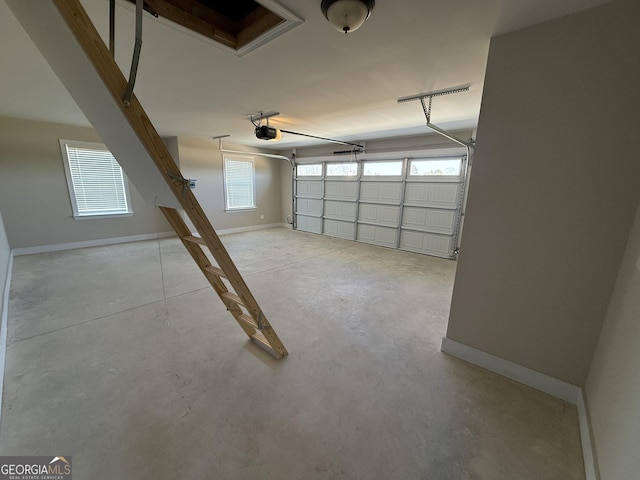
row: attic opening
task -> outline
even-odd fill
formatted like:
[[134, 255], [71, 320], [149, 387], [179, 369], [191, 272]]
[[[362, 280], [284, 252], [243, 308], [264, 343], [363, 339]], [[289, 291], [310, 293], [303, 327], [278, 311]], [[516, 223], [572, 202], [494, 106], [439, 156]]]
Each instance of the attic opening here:
[[[144, 0], [144, 9], [155, 16], [169, 20], [189, 30], [204, 36], [232, 50], [241, 55], [258, 47], [303, 21], [273, 0], [263, 0], [259, 3], [253, 0]], [[128, 1], [135, 4], [135, 0]]]

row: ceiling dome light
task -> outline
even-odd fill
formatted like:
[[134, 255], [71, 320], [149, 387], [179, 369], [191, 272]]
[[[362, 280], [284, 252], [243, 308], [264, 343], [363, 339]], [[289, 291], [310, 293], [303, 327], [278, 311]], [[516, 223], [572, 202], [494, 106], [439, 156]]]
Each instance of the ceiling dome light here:
[[328, 20], [336, 29], [345, 33], [349, 33], [358, 29], [370, 15], [375, 4], [375, 0], [322, 0], [321, 7], [322, 12]]

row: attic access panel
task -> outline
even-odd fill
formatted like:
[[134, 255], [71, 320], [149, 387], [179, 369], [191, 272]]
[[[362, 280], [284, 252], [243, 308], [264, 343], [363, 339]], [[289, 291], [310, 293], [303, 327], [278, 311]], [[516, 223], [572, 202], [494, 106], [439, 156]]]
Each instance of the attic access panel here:
[[[153, 15], [169, 20], [189, 30], [204, 36], [233, 51], [238, 55], [242, 55], [251, 51], [303, 22], [300, 18], [280, 5], [274, 0], [263, 0], [259, 3], [253, 0], [144, 0], [144, 8]], [[127, 0], [134, 4], [136, 0]]]

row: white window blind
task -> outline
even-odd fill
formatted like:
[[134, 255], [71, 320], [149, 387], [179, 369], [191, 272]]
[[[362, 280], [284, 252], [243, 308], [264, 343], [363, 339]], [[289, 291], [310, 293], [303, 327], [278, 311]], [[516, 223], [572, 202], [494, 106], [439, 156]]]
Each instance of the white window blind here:
[[60, 140], [62, 151], [66, 158], [65, 167], [74, 216], [79, 217], [107, 215], [127, 215], [132, 213], [126, 179], [122, 169], [113, 156], [104, 145]]
[[251, 209], [256, 207], [255, 200], [255, 170], [253, 158], [224, 157], [224, 172], [225, 202], [227, 210]]

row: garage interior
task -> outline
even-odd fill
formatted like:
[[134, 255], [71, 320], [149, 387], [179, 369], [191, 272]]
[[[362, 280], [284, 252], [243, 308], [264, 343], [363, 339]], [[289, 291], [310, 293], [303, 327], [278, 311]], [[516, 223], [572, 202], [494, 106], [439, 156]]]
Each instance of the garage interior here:
[[[17, 47], [0, 53], [4, 91], [0, 116], [0, 250], [3, 382], [0, 451], [2, 455], [69, 454], [80, 477], [172, 478], [525, 478], [628, 479], [638, 470], [640, 337], [638, 290], [640, 278], [639, 168], [634, 140], [639, 123], [640, 100], [631, 93], [640, 70], [635, 49], [640, 8], [632, 1], [517, 2], [492, 2], [483, 10], [466, 0], [455, 6], [379, 2], [357, 32], [337, 33], [321, 12], [320, 2], [257, 2], [277, 13], [279, 20], [260, 9], [253, 15], [266, 31], [243, 43], [245, 23], [225, 45], [145, 12], [142, 51], [132, 110], [139, 98], [180, 170], [179, 180], [197, 179], [195, 187], [175, 197], [195, 197], [289, 352], [280, 361], [247, 340], [159, 212], [168, 187], [154, 183], [158, 170], [141, 172], [126, 158], [128, 130], [117, 130], [103, 98], [65, 90], [65, 85], [89, 85], [84, 70], [60, 72], [51, 56], [58, 40], [31, 28], [44, 15], [36, 4], [5, 0], [0, 3], [2, 39]], [[117, 217], [74, 219], [60, 141], [107, 143], [128, 176], [133, 214]], [[228, 158], [250, 158], [255, 171], [255, 207], [233, 211], [225, 203]], [[473, 157], [427, 128], [421, 106], [398, 98], [466, 84], [469, 91], [434, 99], [433, 121], [458, 138], [474, 139]], [[117, 0], [115, 59], [127, 76], [134, 43], [135, 5]], [[457, 159], [471, 171], [449, 182], [419, 173], [418, 162]], [[276, 110], [269, 126], [311, 134], [314, 138], [284, 133], [273, 143], [256, 138], [250, 116]], [[82, 0], [82, 5], [108, 44], [108, 1]], [[429, 231], [419, 221], [447, 209], [460, 215], [452, 231]], [[453, 206], [432, 205], [430, 193], [448, 183], [458, 185]], [[402, 162], [402, 173], [366, 179], [366, 167]], [[440, 252], [419, 249], [443, 244], [426, 240], [451, 235]], [[354, 165], [355, 174], [330, 175], [331, 168]], [[42, 11], [74, 5], [76, 0], [55, 0]]]
[[[284, 360], [276, 360], [255, 345], [244, 342], [241, 332], [176, 238], [149, 241], [15, 257], [10, 304], [10, 333], [1, 442], [5, 451], [45, 451], [53, 447], [72, 454], [74, 469], [84, 477], [106, 478], [114, 455], [119, 457], [117, 472], [127, 478], [421, 478], [510, 478], [516, 471], [521, 478], [583, 478], [576, 409], [567, 403], [441, 353], [438, 346], [445, 333], [455, 266], [453, 261], [280, 228], [226, 235], [223, 240], [290, 353]], [[91, 298], [90, 302], [64, 302], [69, 294]], [[166, 304], [163, 298], [160, 257], [165, 278]], [[47, 316], [47, 328], [37, 320]]]

